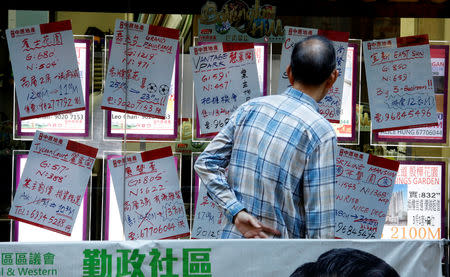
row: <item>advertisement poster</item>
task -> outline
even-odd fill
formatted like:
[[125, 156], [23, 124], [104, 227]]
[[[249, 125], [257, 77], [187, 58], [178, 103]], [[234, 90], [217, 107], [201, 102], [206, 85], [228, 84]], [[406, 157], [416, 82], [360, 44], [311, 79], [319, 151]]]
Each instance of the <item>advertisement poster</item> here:
[[432, 72], [429, 41], [427, 35], [422, 35], [363, 42], [365, 66], [371, 115], [372, 131], [377, 132], [398, 130], [421, 127], [438, 126], [438, 121]]
[[123, 210], [124, 233], [127, 240], [159, 239], [172, 239], [189, 236], [190, 233], [179, 183], [178, 176], [173, 157], [171, 146], [122, 157], [108, 160], [108, 166], [116, 194], [120, 214]]
[[336, 196], [335, 201], [336, 213], [335, 217], [336, 221], [335, 236], [338, 238], [353, 239], [379, 239], [381, 236], [387, 213], [399, 165], [399, 162], [340, 147], [339, 146], [336, 160], [337, 176]]
[[152, 241], [124, 241], [120, 242], [98, 241], [63, 243], [44, 243], [22, 244], [7, 242], [0, 243], [0, 250], [3, 256], [0, 275], [7, 276], [127, 276], [219, 277], [240, 276], [295, 276], [293, 272], [311, 270], [321, 276], [364, 276], [374, 272], [380, 276], [406, 276], [410, 277], [443, 276], [443, 267], [444, 241], [370, 240], [315, 240], [243, 239], [241, 240], [174, 240]]
[[438, 121], [438, 126], [424, 127], [374, 133], [374, 139], [378, 141], [409, 142], [446, 143], [447, 109], [448, 77], [449, 45], [430, 45], [430, 49], [432, 72]]
[[190, 48], [195, 89], [195, 100], [199, 123], [200, 134], [217, 134], [228, 121], [233, 112], [242, 104], [250, 99], [258, 97], [262, 95], [261, 89], [259, 83], [254, 46], [252, 43], [214, 43]]
[[103, 109], [157, 118], [164, 119], [170, 92], [170, 88], [178, 46], [179, 30], [121, 20], [117, 19], [115, 27], [115, 31], [111, 49], [102, 104]]
[[58, 22], [30, 26], [7, 30], [6, 33], [15, 83], [16, 96], [18, 105], [18, 112], [21, 120], [41, 117], [84, 110], [85, 106], [82, 86], [72, 31], [71, 22], [67, 20]]
[[436, 161], [401, 161], [389, 207], [382, 235], [382, 239], [420, 239], [437, 240], [442, 238], [444, 234], [445, 212], [445, 163]]
[[347, 32], [327, 31], [316, 29], [296, 27], [289, 26], [285, 26], [285, 39], [282, 45], [282, 49], [280, 65], [280, 75], [278, 83], [278, 93], [280, 94], [284, 92], [287, 88], [291, 86], [287, 77], [286, 69], [290, 63], [291, 55], [295, 44], [311, 35], [321, 35], [331, 40], [335, 48], [336, 58], [336, 68], [339, 72], [339, 75], [336, 81], [327, 94], [319, 103], [319, 112], [328, 120], [333, 123], [338, 123], [340, 122], [345, 73], [349, 33]]
[[[69, 237], [65, 235], [51, 231], [47, 229], [41, 228], [31, 224], [24, 223], [20, 221], [14, 221], [14, 230], [13, 241], [20, 242], [47, 242], [51, 236], [52, 241], [79, 241], [86, 240], [88, 235], [86, 232], [87, 216], [87, 205], [88, 199], [87, 188], [80, 206], [81, 210], [74, 223], [72, 230], [71, 236]], [[16, 157], [15, 185], [16, 191], [20, 184], [20, 177], [24, 170], [28, 155], [26, 154], [20, 154], [14, 157]]]
[[276, 17], [276, 7], [269, 4], [262, 4], [260, 0], [254, 0], [254, 3], [249, 4], [241, 0], [226, 1], [220, 8], [214, 1], [207, 1], [202, 8], [198, 23], [198, 27], [199, 41], [206, 42], [243, 42], [266, 43], [281, 43], [284, 38], [284, 31], [282, 21]]
[[85, 110], [74, 112], [61, 114], [26, 120], [18, 120], [18, 136], [33, 136], [36, 131], [37, 130], [62, 136], [78, 136], [85, 137], [89, 136], [89, 98], [90, 80], [91, 40], [83, 39], [75, 39], [75, 48], [82, 88], [85, 105]]
[[70, 236], [82, 202], [95, 160], [98, 149], [74, 141], [37, 131], [30, 149], [25, 167], [23, 172], [10, 209], [9, 218], [27, 223], [66, 235]]

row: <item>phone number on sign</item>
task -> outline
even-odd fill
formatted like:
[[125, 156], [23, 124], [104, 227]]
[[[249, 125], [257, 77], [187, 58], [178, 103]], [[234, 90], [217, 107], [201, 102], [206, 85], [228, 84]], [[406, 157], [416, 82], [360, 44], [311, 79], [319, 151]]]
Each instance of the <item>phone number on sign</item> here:
[[379, 113], [375, 113], [375, 121], [379, 123], [387, 121], [391, 121], [409, 119], [416, 117], [419, 118], [430, 117], [431, 113], [430, 109], [422, 109], [420, 110], [409, 110], [407, 113], [406, 111], [400, 112], [402, 111], [396, 112], [386, 113], [383, 115]]
[[336, 234], [337, 238], [341, 234], [349, 236], [361, 238], [366, 239], [375, 239], [376, 230], [369, 230], [363, 229], [349, 225], [348, 226], [341, 222], [340, 221], [337, 225]]
[[57, 99], [53, 99], [47, 102], [43, 102], [39, 104], [34, 104], [32, 103], [28, 105], [25, 105], [25, 111], [28, 113], [33, 112], [33, 113], [37, 111], [38, 110], [43, 111], [47, 111], [54, 110], [62, 108], [68, 108], [81, 104], [81, 99], [80, 97], [76, 97], [72, 98], [64, 97], [65, 98]]
[[149, 113], [154, 114], [161, 115], [162, 113], [161, 107], [157, 106], [158, 107], [154, 107], [153, 102], [151, 102], [143, 100], [138, 100], [135, 104], [130, 101], [126, 101], [122, 98], [107, 97], [107, 101], [109, 105], [111, 105], [118, 106], [122, 108], [127, 108], [136, 111], [144, 113]]
[[[45, 212], [37, 210], [37, 209], [30, 210], [25, 208], [21, 206], [16, 206], [16, 208], [15, 213], [25, 219], [30, 219], [34, 222], [42, 224], [48, 224], [50, 228], [53, 225], [60, 228], [61, 229], [65, 226], [66, 222], [66, 219], [59, 217], [52, 216], [48, 216]], [[69, 232], [70, 231], [72, 227], [68, 224], [65, 228], [65, 230]]]
[[143, 239], [151, 237], [153, 235], [162, 234], [171, 231], [175, 230], [176, 227], [174, 223], [169, 223], [166, 225], [160, 225], [157, 227], [147, 227], [140, 230], [138, 235], [136, 237], [136, 233], [131, 232], [127, 235], [130, 240], [135, 240], [140, 238]]

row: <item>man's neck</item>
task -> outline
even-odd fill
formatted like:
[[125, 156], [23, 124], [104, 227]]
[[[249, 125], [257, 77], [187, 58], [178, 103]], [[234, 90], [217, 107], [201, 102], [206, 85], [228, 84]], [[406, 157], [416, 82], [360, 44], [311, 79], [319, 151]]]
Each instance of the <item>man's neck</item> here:
[[293, 84], [293, 88], [302, 92], [308, 95], [313, 98], [316, 102], [320, 102], [323, 98], [325, 95], [324, 91], [324, 87], [323, 85], [317, 86], [309, 86], [296, 82]]

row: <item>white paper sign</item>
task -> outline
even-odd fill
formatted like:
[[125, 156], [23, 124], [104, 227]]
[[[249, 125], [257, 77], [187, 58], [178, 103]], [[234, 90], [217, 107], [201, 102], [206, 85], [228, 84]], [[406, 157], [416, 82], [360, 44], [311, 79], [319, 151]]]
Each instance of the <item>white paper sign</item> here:
[[117, 19], [116, 21], [114, 37], [112, 45], [102, 104], [102, 108], [114, 111], [124, 112], [163, 119], [165, 116], [175, 60], [178, 49], [179, 30], [125, 21]]
[[[76, 219], [73, 225], [72, 231], [70, 237], [43, 228], [37, 227], [33, 225], [17, 221], [15, 225], [15, 237], [12, 241], [23, 242], [47, 242], [49, 237], [51, 237], [53, 241], [81, 241], [86, 239], [86, 235], [85, 224], [87, 220], [86, 212], [87, 204], [87, 199], [86, 194], [81, 203], [80, 208], [79, 215]], [[17, 157], [16, 170], [16, 178], [16, 188], [18, 188], [20, 181], [20, 177], [22, 174], [25, 167], [28, 155], [19, 154]]]
[[198, 195], [196, 200], [194, 220], [192, 231], [191, 238], [202, 239], [220, 239], [222, 234], [226, 219], [221, 208], [207, 195], [207, 190], [203, 183], [198, 178]]
[[336, 67], [339, 71], [339, 76], [335, 83], [324, 98], [319, 103], [319, 111], [325, 118], [331, 122], [336, 123], [340, 122], [342, 99], [344, 84], [345, 71], [349, 33], [347, 32], [327, 31], [316, 29], [285, 26], [285, 40], [282, 46], [282, 51], [280, 65], [280, 74], [278, 86], [278, 93], [280, 94], [284, 92], [290, 85], [286, 71], [286, 69], [290, 63], [292, 51], [295, 44], [296, 43], [312, 35], [320, 35], [326, 37], [332, 41], [336, 52]]
[[335, 191], [336, 223], [335, 236], [339, 238], [372, 239], [380, 239], [394, 185], [399, 163], [395, 161], [348, 149], [339, 147], [336, 159], [337, 179], [337, 185]]
[[79, 209], [83, 199], [97, 153], [97, 149], [74, 141], [65, 139], [39, 131], [37, 131], [30, 149], [26, 164], [19, 183], [9, 215], [10, 218], [51, 230], [66, 235], [70, 236]]
[[377, 132], [397, 130], [438, 125], [432, 73], [431, 69], [430, 48], [427, 35], [405, 37], [363, 42], [366, 76], [367, 80], [369, 101], [371, 114], [372, 130]]
[[195, 89], [195, 98], [200, 128], [200, 134], [213, 134], [219, 132], [223, 126], [227, 123], [232, 113], [243, 103], [253, 98], [261, 96], [262, 92], [259, 83], [254, 46], [252, 43], [215, 43], [190, 48]]
[[346, 66], [344, 80], [342, 98], [341, 97], [342, 105], [341, 103], [340, 122], [338, 123], [331, 123], [336, 133], [338, 138], [343, 140], [347, 139], [351, 139], [354, 134], [354, 130], [355, 128], [353, 120], [355, 111], [355, 97], [354, 87], [358, 85], [354, 83], [354, 71], [358, 69], [353, 68], [354, 64], [354, 59], [355, 47], [348, 47], [347, 52]]
[[111, 111], [110, 126], [109, 126], [111, 135], [122, 135], [126, 132], [128, 138], [137, 136], [142, 137], [176, 136], [175, 116], [178, 116], [175, 111], [175, 103], [176, 105], [175, 96], [175, 74], [173, 74], [171, 83], [169, 96], [164, 119], [148, 117], [132, 114], [127, 114], [120, 112]]
[[[38, 129], [44, 132], [52, 133], [60, 135], [80, 135], [88, 136], [88, 125], [86, 121], [85, 115], [87, 115], [87, 111], [78, 111], [76, 112], [54, 115], [47, 117], [36, 118], [28, 120], [21, 120], [20, 125], [19, 135], [29, 133], [33, 133]], [[75, 42], [75, 47], [82, 87], [83, 97], [84, 103], [88, 102], [89, 92], [85, 90], [89, 88], [89, 64], [90, 54], [89, 47], [90, 43], [84, 42]], [[87, 84], [88, 88], [85, 88]]]
[[84, 110], [85, 106], [82, 85], [77, 61], [71, 24], [68, 20], [57, 22], [23, 27], [6, 31], [13, 72], [16, 85], [16, 94], [20, 116], [22, 120], [69, 112]]
[[442, 90], [447, 86], [440, 88], [439, 83], [442, 79], [442, 84], [447, 82], [447, 76], [446, 72], [448, 55], [446, 53], [446, 49], [439, 46], [430, 46], [431, 63], [434, 85], [438, 125], [434, 126], [397, 130], [376, 133], [375, 140], [407, 141], [428, 142], [445, 142], [446, 139], [444, 130], [446, 123], [445, 119], [447, 114], [444, 110], [446, 106], [446, 94], [440, 94], [447, 91]]
[[108, 163], [117, 197], [119, 208], [123, 214], [124, 233], [127, 240], [157, 239], [170, 239], [189, 236], [189, 229], [183, 201], [178, 180], [173, 156], [172, 155], [171, 147], [167, 147], [126, 156], [126, 158], [118, 158], [109, 160]]

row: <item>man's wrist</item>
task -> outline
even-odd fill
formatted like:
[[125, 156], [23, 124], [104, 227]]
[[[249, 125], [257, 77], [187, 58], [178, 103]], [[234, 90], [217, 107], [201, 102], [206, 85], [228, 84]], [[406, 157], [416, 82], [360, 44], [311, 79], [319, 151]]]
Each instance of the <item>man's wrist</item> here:
[[232, 223], [235, 224], [235, 220], [239, 213], [243, 212], [241, 211], [247, 212], [247, 211], [245, 208], [241, 210], [236, 213], [233, 217]]
[[227, 203], [228, 204], [225, 208], [225, 215], [229, 221], [230, 222], [234, 222], [234, 217], [241, 211], [245, 209], [245, 207], [238, 201], [237, 200]]

